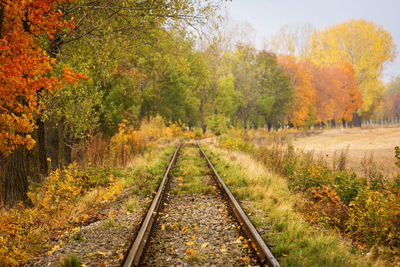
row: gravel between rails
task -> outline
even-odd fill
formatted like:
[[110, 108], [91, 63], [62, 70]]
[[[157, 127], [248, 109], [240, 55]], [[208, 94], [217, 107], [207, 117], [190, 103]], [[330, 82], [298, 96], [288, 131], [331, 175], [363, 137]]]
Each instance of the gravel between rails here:
[[[196, 177], [196, 179], [200, 179], [212, 189], [210, 194], [198, 194], [174, 193], [170, 189], [158, 218], [141, 263], [144, 266], [239, 266], [258, 265], [258, 258], [251, 248], [251, 242], [245, 239], [239, 228], [236, 220], [231, 217], [227, 204], [223, 199], [211, 176], [209, 175]], [[182, 186], [182, 181], [179, 176], [171, 177], [169, 188], [172, 189], [176, 187]], [[183, 151], [177, 161], [182, 160]], [[205, 160], [201, 158], [204, 162], [204, 166], [206, 166]], [[186, 146], [181, 149], [186, 149]]]

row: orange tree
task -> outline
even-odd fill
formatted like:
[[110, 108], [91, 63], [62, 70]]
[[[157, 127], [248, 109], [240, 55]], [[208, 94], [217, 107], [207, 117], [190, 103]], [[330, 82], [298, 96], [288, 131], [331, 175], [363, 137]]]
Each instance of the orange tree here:
[[63, 14], [55, 8], [55, 3], [67, 2], [72, 0], [26, 0], [22, 1], [0, 0], [0, 116], [0, 167], [1, 203], [11, 204], [24, 197], [27, 187], [27, 181], [23, 171], [27, 168], [26, 161], [25, 148], [31, 149], [35, 142], [30, 134], [35, 128], [35, 118], [45, 106], [38, 98], [39, 94], [43, 94], [47, 91], [52, 92], [66, 82], [72, 83], [81, 75], [73, 72], [70, 68], [64, 67], [61, 73], [56, 73], [53, 69], [56, 60], [50, 57], [40, 46], [40, 41], [54, 38], [54, 34], [66, 27], [73, 27], [72, 22], [63, 20]]

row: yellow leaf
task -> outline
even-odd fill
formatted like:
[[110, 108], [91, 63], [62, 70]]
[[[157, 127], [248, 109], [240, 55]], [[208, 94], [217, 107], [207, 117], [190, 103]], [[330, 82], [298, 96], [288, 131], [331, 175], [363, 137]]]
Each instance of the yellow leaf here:
[[206, 248], [208, 244], [209, 243], [204, 243], [200, 246], [203, 248]]
[[227, 251], [226, 246], [222, 246], [220, 250], [222, 253], [226, 253]]
[[165, 225], [163, 225], [165, 224], [161, 225], [161, 230], [165, 230]]
[[240, 237], [233, 242], [233, 243], [237, 244], [241, 243], [241, 241]]
[[194, 226], [195, 229], [198, 229], [198, 225], [196, 223]]
[[182, 180], [183, 180], [183, 177], [181, 176], [177, 179]]
[[196, 235], [193, 235], [192, 237], [193, 241], [196, 237]]
[[193, 241], [189, 241], [185, 243], [187, 244], [186, 245], [190, 246], [194, 245], [194, 242]]
[[47, 255], [52, 255], [60, 246], [59, 245], [55, 245], [51, 250], [47, 252], [49, 254]]

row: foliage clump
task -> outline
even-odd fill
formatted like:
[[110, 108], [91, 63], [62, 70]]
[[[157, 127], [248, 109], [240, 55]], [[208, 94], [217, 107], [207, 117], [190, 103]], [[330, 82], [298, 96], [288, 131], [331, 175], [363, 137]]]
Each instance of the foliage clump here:
[[[391, 180], [375, 174], [368, 177], [361, 177], [346, 169], [339, 169], [335, 170], [328, 167], [323, 159], [314, 157], [312, 153], [295, 152], [293, 145], [273, 142], [269, 145], [259, 147], [255, 154], [268, 168], [285, 177], [290, 190], [302, 194], [305, 198], [305, 203], [297, 208], [309, 222], [321, 225], [327, 228], [335, 229], [354, 241], [362, 248], [366, 247], [381, 246], [400, 248], [400, 194], [398, 178]], [[246, 147], [252, 147], [249, 141], [241, 138], [242, 146], [232, 145], [230, 140], [236, 135], [229, 137], [220, 137], [220, 144], [228, 149], [248, 151]], [[396, 146], [395, 151], [396, 164], [400, 167], [400, 149]]]

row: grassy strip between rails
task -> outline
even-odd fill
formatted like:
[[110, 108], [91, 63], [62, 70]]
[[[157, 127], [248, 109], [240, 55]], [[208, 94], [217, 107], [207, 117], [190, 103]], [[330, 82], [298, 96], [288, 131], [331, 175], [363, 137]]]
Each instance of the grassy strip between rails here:
[[239, 152], [228, 151], [208, 145], [203, 145], [207, 154], [223, 179], [237, 199], [241, 201], [250, 201], [250, 208], [246, 213], [251, 213], [250, 218], [256, 227], [270, 228], [269, 233], [263, 235], [264, 240], [270, 245], [272, 251], [282, 266], [365, 266], [380, 265], [381, 263], [376, 261], [374, 263], [366, 257], [361, 255], [344, 242], [339, 241], [339, 237], [332, 232], [318, 230], [309, 225], [294, 209], [295, 204], [303, 201], [300, 196], [292, 194], [289, 190], [286, 181], [281, 177], [270, 173], [259, 163], [250, 156]]
[[54, 171], [49, 175], [44, 183], [32, 188], [28, 194], [31, 205], [19, 204], [8, 210], [0, 210], [0, 266], [10, 266], [17, 265], [19, 261], [23, 261], [40, 255], [45, 252], [52, 254], [61, 244], [51, 244], [51, 240], [56, 239], [67, 232], [73, 232], [71, 229], [102, 219], [103, 215], [99, 211], [107, 208], [112, 201], [117, 199], [123, 188], [132, 188], [131, 194], [123, 205], [132, 212], [143, 204], [139, 200], [149, 196], [157, 187], [168, 165], [170, 157], [178, 144], [165, 139], [148, 147], [142, 154], [137, 156], [125, 168], [105, 167], [91, 167], [83, 171], [79, 170], [77, 164], [72, 164], [64, 169]]
[[172, 176], [178, 177], [179, 182], [177, 187], [172, 188], [172, 192], [176, 194], [191, 194], [195, 193], [202, 194], [209, 194], [212, 190], [212, 186], [208, 185], [205, 180], [208, 176], [210, 172], [206, 162], [200, 155], [197, 145], [186, 143], [182, 148], [182, 149], [175, 165], [171, 173]]

